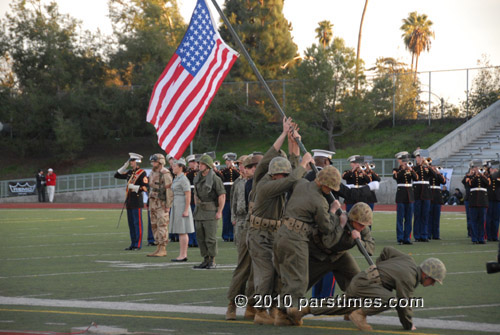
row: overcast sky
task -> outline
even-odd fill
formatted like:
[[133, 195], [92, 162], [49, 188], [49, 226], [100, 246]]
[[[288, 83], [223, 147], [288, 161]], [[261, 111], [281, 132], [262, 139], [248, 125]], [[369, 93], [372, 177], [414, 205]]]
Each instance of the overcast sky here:
[[[366, 69], [372, 67], [378, 57], [394, 57], [408, 64], [411, 64], [411, 56], [404, 46], [401, 36], [402, 19], [407, 17], [410, 12], [416, 11], [420, 14], [425, 13], [434, 23], [433, 27], [436, 37], [432, 42], [431, 51], [420, 55], [418, 71], [432, 71], [471, 68], [477, 66], [477, 61], [484, 54], [489, 58], [491, 65], [500, 65], [500, 45], [499, 41], [500, 27], [500, 0], [370, 0], [364, 20], [361, 53], [361, 57], [365, 62]], [[301, 53], [313, 43], [317, 43], [315, 30], [319, 21], [328, 20], [334, 24], [333, 30], [334, 36], [342, 37], [348, 46], [356, 48], [361, 15], [365, 0], [285, 0], [284, 15], [293, 25], [292, 35]], [[82, 20], [84, 28], [91, 30], [99, 29], [106, 34], [111, 34], [111, 26], [108, 20], [107, 0], [58, 0], [60, 11]], [[467, 83], [465, 70], [460, 72], [432, 72], [432, 92], [455, 104], [459, 98], [463, 101]], [[197, 0], [178, 0], [183, 16], [188, 23]], [[8, 9], [9, 0], [0, 0], [0, 14], [2, 18]], [[209, 0], [209, 6], [215, 19], [220, 20], [213, 5]], [[428, 85], [428, 74], [424, 74], [419, 77], [424, 85]], [[469, 71], [469, 84], [478, 71]], [[223, 6], [224, 0], [217, 0], [218, 5]]]

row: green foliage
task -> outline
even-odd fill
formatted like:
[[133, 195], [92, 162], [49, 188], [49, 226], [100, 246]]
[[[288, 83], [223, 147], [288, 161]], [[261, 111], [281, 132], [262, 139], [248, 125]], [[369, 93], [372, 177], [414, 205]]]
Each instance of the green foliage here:
[[55, 119], [54, 130], [57, 144], [59, 148], [58, 152], [60, 157], [65, 160], [73, 160], [83, 150], [84, 144], [82, 137], [80, 125], [76, 122], [72, 120], [64, 118], [61, 111], [55, 111]]
[[[285, 18], [283, 14], [283, 0], [249, 0], [245, 1], [237, 0], [226, 0], [224, 12], [261, 73], [266, 80], [279, 79], [284, 76], [282, 66], [291, 61], [297, 53], [297, 47], [291, 38], [291, 25]], [[240, 57], [231, 70], [229, 77], [238, 80], [257, 80], [245, 57]], [[235, 46], [233, 39], [226, 26], [222, 25], [220, 29], [221, 36], [229, 45]], [[239, 50], [236, 46], [232, 48]]]
[[[495, 68], [484, 68], [480, 69], [473, 82], [471, 92], [469, 95], [469, 110], [471, 116], [475, 115], [488, 107], [500, 99], [500, 66]], [[482, 60], [478, 60], [478, 65], [484, 67], [490, 67], [491, 65], [485, 55]], [[463, 104], [464, 110], [468, 106], [464, 100]]]
[[325, 20], [318, 23], [318, 27], [315, 29], [316, 35], [317, 33], [316, 37], [321, 45], [325, 48], [331, 43], [333, 36], [333, 31], [332, 29], [334, 25], [329, 21]]
[[435, 38], [435, 33], [431, 29], [433, 22], [429, 20], [426, 14], [419, 15], [416, 11], [409, 13], [408, 18], [402, 20], [403, 24], [400, 28], [403, 32], [402, 36], [406, 49], [408, 49], [412, 55], [412, 60], [411, 69], [413, 70], [414, 59], [415, 61], [415, 79], [418, 66], [418, 59], [422, 51], [429, 51], [431, 46], [431, 38]]

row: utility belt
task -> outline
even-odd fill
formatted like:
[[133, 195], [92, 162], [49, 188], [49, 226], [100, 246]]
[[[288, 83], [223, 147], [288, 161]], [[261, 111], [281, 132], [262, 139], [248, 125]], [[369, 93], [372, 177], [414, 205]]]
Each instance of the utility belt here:
[[166, 189], [164, 188], [156, 188], [150, 187], [150, 192], [153, 199], [153, 196], [156, 192], [156, 197], [161, 200], [164, 201], [166, 201], [167, 196], [166, 193]]
[[312, 225], [293, 218], [284, 218], [283, 223], [288, 229], [300, 234], [306, 237], [313, 233], [313, 229]]
[[280, 227], [282, 222], [279, 220], [267, 219], [259, 217], [252, 215], [250, 215], [250, 226], [256, 229], [270, 231], [275, 231]]
[[248, 214], [250, 214], [251, 215], [253, 211], [254, 203], [255, 202], [251, 201], [248, 203]]
[[373, 284], [382, 284], [379, 271], [378, 270], [376, 266], [377, 265], [370, 265], [369, 268], [365, 270], [368, 280]]
[[210, 211], [216, 211], [218, 208], [215, 202], [199, 202], [199, 203], [195, 205], [198, 206], [200, 209]]
[[478, 187], [470, 189], [471, 192], [476, 191], [482, 191], [487, 192], [487, 189], [485, 188]]

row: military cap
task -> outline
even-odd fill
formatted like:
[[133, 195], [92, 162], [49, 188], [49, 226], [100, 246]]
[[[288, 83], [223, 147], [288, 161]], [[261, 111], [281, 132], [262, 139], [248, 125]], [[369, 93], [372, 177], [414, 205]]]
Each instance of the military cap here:
[[214, 164], [213, 160], [209, 155], [205, 154], [203, 155], [202, 155], [200, 159], [200, 163], [202, 163], [206, 165], [209, 169], [213, 169], [213, 164]]
[[492, 160], [488, 161], [488, 167], [495, 169], [499, 169], [500, 167], [500, 161], [498, 160]]
[[363, 202], [358, 202], [353, 206], [349, 212], [348, 217], [350, 221], [358, 222], [359, 223], [363, 225], [371, 225], [372, 223], [373, 217], [373, 213], [369, 205]]
[[341, 178], [340, 173], [337, 168], [336, 168], [332, 166], [328, 166], [319, 171], [318, 175], [316, 179], [319, 184], [328, 187], [334, 191], [338, 191], [340, 188]]
[[268, 174], [272, 175], [279, 174], [290, 174], [292, 171], [291, 163], [286, 158], [279, 156], [278, 157], [274, 157], [269, 164], [268, 173]]
[[259, 151], [255, 151], [251, 154], [254, 155], [259, 155], [263, 156], [263, 153]]
[[188, 163], [196, 160], [196, 159], [195, 155], [188, 155], [186, 158], [186, 160]]
[[214, 160], [216, 159], [216, 155], [215, 151], [210, 151], [212, 152], [206, 152], [202, 155], [207, 155]]
[[313, 153], [313, 157], [325, 157], [329, 159], [330, 161], [332, 158], [334, 154], [335, 156], [335, 152], [331, 151], [324, 150], [320, 149], [313, 149], [311, 150]]
[[195, 154], [195, 160], [196, 162], [200, 162], [200, 160], [203, 155], [204, 154]]
[[230, 153], [226, 153], [223, 155], [223, 159], [225, 160], [234, 161], [237, 159], [237, 155], [236, 153], [228, 152]]
[[130, 159], [129, 157], [129, 161], [136, 161], [137, 163], [141, 163], [142, 161], [143, 156], [135, 153], [130, 152], [132, 153], [129, 153]]
[[396, 159], [402, 159], [403, 156], [407, 156], [410, 154], [406, 151], [401, 151], [403, 152], [398, 152], [395, 156]]
[[430, 154], [428, 150], [426, 149], [418, 149], [414, 151], [413, 154], [414, 157], [421, 156], [419, 157], [425, 158], [430, 157]]
[[181, 157], [180, 159], [176, 160], [175, 159], [173, 163], [179, 165], [186, 166], [186, 161], [185, 159]]
[[483, 165], [483, 161], [480, 159], [475, 159], [471, 161], [470, 164], [471, 167], [482, 167]]
[[243, 155], [239, 157], [236, 161], [236, 163], [241, 164], [239, 165], [243, 164], [244, 160], [249, 156], [247, 155]]
[[254, 155], [252, 154], [247, 157], [243, 163], [243, 166], [246, 168], [250, 168], [255, 165], [256, 165], [262, 160], [263, 156], [261, 155]]
[[53, 170], [54, 169], [50, 168], [49, 167], [48, 172], [53, 172]]
[[150, 162], [157, 162], [163, 165], [167, 164], [166, 163], [165, 157], [160, 153], [158, 153], [150, 156]]
[[436, 258], [429, 258], [425, 260], [420, 264], [420, 266], [421, 270], [427, 275], [433, 279], [441, 284], [442, 284], [446, 274], [446, 268], [443, 262], [440, 260]]
[[350, 156], [347, 160], [348, 162], [353, 163], [363, 163], [363, 157], [359, 155], [352, 155], [354, 156]]

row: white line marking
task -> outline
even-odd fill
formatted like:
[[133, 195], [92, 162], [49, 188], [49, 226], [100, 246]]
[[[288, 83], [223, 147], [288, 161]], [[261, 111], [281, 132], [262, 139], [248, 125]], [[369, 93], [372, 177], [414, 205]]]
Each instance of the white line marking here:
[[212, 288], [201, 288], [191, 289], [177, 290], [161, 291], [151, 292], [147, 292], [128, 294], [113, 295], [94, 297], [84, 298], [85, 300], [102, 299], [115, 298], [122, 297], [141, 296], [154, 295], [163, 294], [176, 293], [204, 291], [229, 289], [227, 288], [229, 287], [216, 287]]

